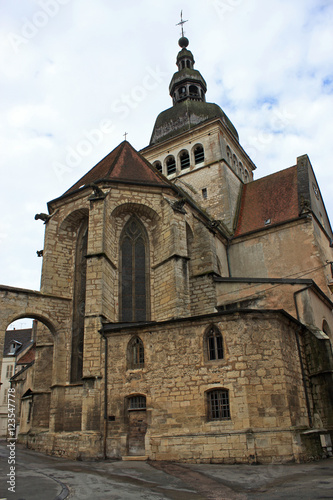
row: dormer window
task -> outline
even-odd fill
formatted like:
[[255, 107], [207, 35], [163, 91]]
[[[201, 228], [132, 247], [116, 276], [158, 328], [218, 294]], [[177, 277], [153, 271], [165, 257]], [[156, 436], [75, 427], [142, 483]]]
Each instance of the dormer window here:
[[8, 354], [10, 356], [15, 356], [16, 353], [22, 345], [23, 344], [15, 340], [13, 340], [10, 346], [10, 348]]

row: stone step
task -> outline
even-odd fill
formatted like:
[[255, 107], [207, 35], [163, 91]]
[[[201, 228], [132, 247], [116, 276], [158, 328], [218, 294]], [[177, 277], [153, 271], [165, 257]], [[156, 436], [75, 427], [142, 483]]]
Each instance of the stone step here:
[[149, 457], [147, 456], [141, 456], [143, 455], [137, 456], [133, 455], [129, 455], [127, 456], [123, 456], [122, 459], [124, 461], [147, 461]]

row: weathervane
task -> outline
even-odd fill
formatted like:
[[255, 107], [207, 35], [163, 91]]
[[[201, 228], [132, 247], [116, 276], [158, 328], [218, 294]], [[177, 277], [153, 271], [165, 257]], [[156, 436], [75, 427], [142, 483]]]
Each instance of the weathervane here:
[[176, 26], [181, 25], [182, 38], [183, 36], [184, 38], [184, 32], [183, 25], [187, 22], [189, 21], [187, 20], [184, 21], [182, 17], [182, 9], [181, 11], [181, 20], [180, 22], [176, 24]]

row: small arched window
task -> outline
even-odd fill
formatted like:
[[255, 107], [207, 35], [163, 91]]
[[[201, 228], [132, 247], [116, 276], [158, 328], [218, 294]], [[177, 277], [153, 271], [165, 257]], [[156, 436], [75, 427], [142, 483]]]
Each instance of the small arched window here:
[[167, 174], [168, 175], [174, 174], [176, 171], [176, 163], [175, 158], [173, 155], [169, 155], [166, 160]]
[[247, 170], [245, 169], [244, 171], [245, 183], [249, 182], [249, 174]]
[[154, 167], [161, 173], [162, 173], [162, 165], [160, 161], [155, 161], [153, 164]]
[[130, 341], [128, 345], [127, 353], [128, 367], [130, 369], [134, 369], [143, 368], [145, 360], [144, 359], [144, 346], [142, 341], [139, 337], [135, 336]]
[[238, 161], [236, 156], [234, 153], [233, 158], [233, 166], [235, 170], [236, 173], [237, 171]]
[[220, 332], [217, 327], [211, 326], [208, 330], [206, 334], [206, 342], [207, 354], [208, 360], [213, 361], [223, 359], [224, 355], [223, 344], [223, 338]]
[[230, 414], [229, 391], [226, 389], [214, 389], [206, 393], [207, 397], [207, 416], [208, 420], [230, 420], [231, 417]]
[[199, 94], [198, 89], [196, 86], [192, 85], [189, 87], [189, 91], [190, 95], [195, 96], [197, 96]]
[[148, 314], [148, 295], [147, 291], [149, 278], [147, 261], [148, 257], [148, 243], [144, 228], [140, 222], [136, 217], [131, 217], [124, 228], [120, 240], [120, 266], [121, 270], [120, 283], [120, 289], [121, 321], [125, 322], [146, 321]]
[[242, 162], [239, 162], [239, 170], [240, 176], [243, 180], [244, 173], [244, 170]]
[[190, 167], [190, 159], [188, 151], [184, 150], [180, 153], [179, 157], [180, 159], [180, 164], [181, 170], [185, 169]]
[[195, 164], [198, 164], [204, 161], [204, 149], [202, 145], [196, 145], [194, 149], [194, 154]]
[[326, 320], [324, 318], [322, 326], [322, 331], [329, 336], [330, 336], [330, 329], [328, 324]]
[[187, 68], [190, 68], [191, 66], [190, 60], [187, 60], [186, 63]]
[[227, 160], [230, 165], [231, 162], [231, 151], [229, 146], [227, 146], [226, 151], [227, 156]]

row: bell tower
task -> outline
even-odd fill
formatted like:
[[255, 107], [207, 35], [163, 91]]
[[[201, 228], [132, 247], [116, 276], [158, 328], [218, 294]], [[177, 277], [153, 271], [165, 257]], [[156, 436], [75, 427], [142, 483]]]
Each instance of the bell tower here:
[[194, 69], [194, 58], [192, 52], [187, 49], [190, 40], [183, 36], [178, 41], [181, 50], [178, 54], [176, 63], [178, 67], [178, 71], [172, 78], [169, 88], [170, 95], [173, 100], [173, 106], [185, 100], [189, 100], [205, 102], [205, 96], [207, 89], [206, 83], [199, 71]]
[[182, 35], [178, 42], [180, 49], [176, 60], [177, 70], [172, 77], [169, 87], [169, 92], [172, 99], [172, 107], [160, 113], [156, 119], [149, 145], [141, 151], [144, 157], [172, 182], [182, 189], [214, 219], [222, 224], [231, 236], [234, 232], [234, 228], [238, 213], [240, 196], [243, 185], [252, 181], [255, 166], [240, 144], [237, 130], [218, 104], [206, 102], [207, 84], [199, 71], [194, 68], [195, 61], [192, 52], [188, 49], [189, 41], [184, 35], [183, 26], [184, 22], [181, 16]]

